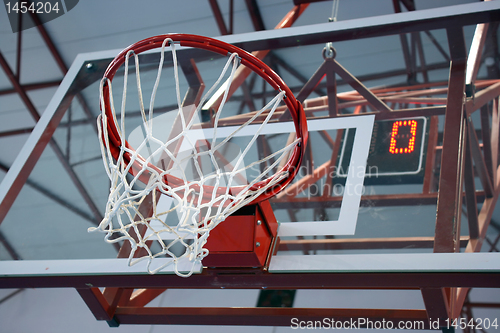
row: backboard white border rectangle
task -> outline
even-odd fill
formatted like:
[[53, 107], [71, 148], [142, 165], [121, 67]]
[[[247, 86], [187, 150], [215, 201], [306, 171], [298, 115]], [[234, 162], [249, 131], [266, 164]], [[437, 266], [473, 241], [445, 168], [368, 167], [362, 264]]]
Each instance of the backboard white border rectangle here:
[[493, 253], [398, 253], [396, 254], [356, 254], [334, 255], [313, 255], [309, 256], [299, 255], [278, 255], [273, 257], [269, 268], [269, 272], [274, 273], [343, 273], [347, 272], [352, 273], [391, 272], [461, 272], [465, 271], [480, 272], [500, 272], [500, 255]]
[[[308, 120], [308, 128], [309, 132], [346, 129], [356, 129], [351, 156], [345, 183], [340, 211], [338, 220], [322, 221], [312, 221], [300, 222], [280, 221], [278, 235], [282, 237], [289, 236], [353, 235], [355, 231], [365, 175], [366, 166], [372, 134], [375, 117], [374, 115], [363, 115], [365, 116], [329, 118]], [[234, 133], [232, 137], [252, 136], [260, 128], [260, 124], [246, 126], [242, 128], [235, 126], [221, 127], [217, 129], [216, 138], [224, 138]], [[279, 123], [269, 123], [262, 128], [261, 135], [294, 133], [295, 129], [294, 122], [281, 122]], [[194, 129], [190, 131], [192, 137], [203, 138], [211, 138], [213, 129]], [[168, 240], [168, 233], [161, 237]]]
[[[119, 259], [93, 259], [51, 260], [18, 260], [0, 261], [0, 277], [17, 276], [33, 276], [56, 275], [83, 275], [90, 274], [97, 275], [101, 274], [105, 275], [116, 274], [135, 274], [139, 273], [148, 274], [147, 261], [146, 259], [129, 267], [127, 258]], [[188, 260], [188, 258], [184, 258], [179, 261], [177, 268], [179, 272], [189, 272], [193, 263]], [[166, 267], [156, 274], [174, 274], [174, 264]], [[167, 258], [156, 258], [155, 265], [162, 265], [173, 259]], [[195, 266], [194, 273], [200, 273], [202, 269], [202, 265], [198, 262]]]
[[[383, 272], [387, 273], [430, 272], [450, 273], [455, 272], [479, 272], [500, 273], [500, 255], [495, 253], [399, 253], [397, 254], [359, 254], [337, 255], [314, 255], [310, 256], [298, 255], [280, 255], [274, 256], [270, 263], [269, 272], [278, 274], [283, 273], [366, 273]], [[146, 269], [140, 264], [128, 267], [128, 259], [85, 259], [71, 260], [65, 259], [63, 260], [34, 260], [0, 261], [0, 277], [33, 276], [42, 276], [97, 275], [128, 274], [148, 274]], [[172, 274], [173, 272], [167, 268], [156, 274]], [[194, 273], [201, 273], [202, 266], [198, 265]]]
[[372, 134], [375, 115], [367, 115], [365, 116], [321, 119], [308, 121], [308, 127], [309, 131], [330, 130], [335, 130], [352, 128], [356, 129], [348, 171], [344, 188], [342, 201], [338, 220], [324, 221], [280, 222], [278, 233], [279, 237], [292, 236], [308, 236], [331, 235], [353, 235], [355, 231], [363, 188], [366, 166]]

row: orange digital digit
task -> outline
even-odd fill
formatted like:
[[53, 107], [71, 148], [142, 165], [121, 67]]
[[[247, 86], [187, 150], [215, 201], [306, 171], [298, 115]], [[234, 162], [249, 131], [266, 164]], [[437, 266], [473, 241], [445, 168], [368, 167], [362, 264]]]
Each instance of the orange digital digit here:
[[398, 120], [393, 123], [391, 135], [390, 139], [389, 152], [392, 154], [405, 154], [412, 153], [415, 148], [415, 142], [417, 127], [417, 122], [414, 120]]

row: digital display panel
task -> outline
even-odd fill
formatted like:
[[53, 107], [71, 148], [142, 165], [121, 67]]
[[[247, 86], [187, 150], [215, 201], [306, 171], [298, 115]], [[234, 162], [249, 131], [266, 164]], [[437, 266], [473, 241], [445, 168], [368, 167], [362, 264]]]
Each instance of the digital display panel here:
[[390, 154], [412, 154], [415, 150], [415, 144], [417, 128], [417, 121], [412, 119], [413, 120], [404, 120], [394, 121], [392, 125], [392, 129], [390, 138], [389, 149]]

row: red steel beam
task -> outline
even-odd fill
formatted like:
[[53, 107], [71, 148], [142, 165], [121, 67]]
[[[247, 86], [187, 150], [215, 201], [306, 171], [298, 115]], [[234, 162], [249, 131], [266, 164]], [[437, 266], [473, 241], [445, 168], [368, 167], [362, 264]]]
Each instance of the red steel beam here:
[[435, 191], [436, 185], [435, 169], [436, 163], [436, 150], [438, 135], [438, 124], [439, 118], [436, 116], [431, 116], [430, 118], [429, 133], [427, 146], [427, 150], [424, 179], [422, 193], [430, 193]]
[[[58, 196], [54, 193], [48, 189], [41, 186], [35, 182], [34, 182], [27, 178], [25, 184], [60, 205], [66, 208], [75, 214], [92, 223], [96, 224], [95, 218], [82, 210], [78, 208], [68, 201]], [[8, 172], [9, 168], [7, 166], [0, 162], [0, 170], [5, 171], [3, 172]]]
[[[491, 135], [490, 139], [491, 153], [491, 157], [492, 169], [495, 170], [500, 162], [499, 157], [500, 159], [500, 108], [499, 97], [497, 96], [494, 100], [492, 114]], [[496, 183], [498, 182], [498, 174], [494, 172], [492, 180]]]
[[[486, 237], [486, 233], [490, 223], [495, 207], [500, 195], [500, 167], [498, 158], [499, 129], [500, 125], [498, 98], [498, 97], [494, 99], [492, 114], [492, 124], [489, 151], [485, 151], [485, 155], [495, 156], [492, 159], [492, 166], [495, 171], [492, 178], [494, 182], [494, 187], [493, 196], [486, 198], [477, 217], [478, 231], [478, 239], [470, 239], [470, 240], [464, 252], [479, 252]], [[456, 306], [451, 310], [453, 311], [452, 315], [455, 319], [458, 317], [468, 294], [469, 288], [463, 287], [465, 288], [458, 288], [456, 292], [455, 301]]]
[[491, 134], [489, 116], [489, 112], [490, 106], [486, 105], [481, 108], [480, 114], [481, 120], [481, 135], [483, 146], [483, 154], [484, 160], [486, 167], [490, 180], [492, 180], [494, 175], [493, 174], [493, 170], [491, 142]]
[[[435, 193], [405, 193], [386, 195], [365, 195], [361, 197], [361, 207], [366, 207], [403, 206], [426, 205], [436, 205], [439, 194]], [[272, 204], [275, 209], [283, 209], [292, 207], [299, 208], [313, 208], [322, 205], [326, 205], [332, 208], [336, 208], [340, 207], [342, 198], [338, 197], [320, 197], [310, 198], [296, 197], [292, 194], [291, 197], [285, 197], [277, 199], [272, 199]], [[484, 192], [478, 191], [476, 193], [477, 201], [482, 202], [486, 201]]]
[[18, 32], [17, 36], [16, 57], [16, 71], [15, 73], [18, 80], [19, 82], [21, 75], [21, 63], [22, 43], [22, 39], [23, 31], [22, 27], [23, 15], [19, 14], [18, 17]]
[[[307, 239], [285, 240], [281, 240], [278, 247], [278, 251], [303, 251], [306, 246], [308, 250], [318, 251], [316, 250], [330, 250], [377, 249], [390, 249], [413, 248], [432, 248], [434, 244], [434, 237], [392, 237], [388, 238], [346, 238], [324, 239]], [[460, 240], [460, 244], [463, 248], [468, 244], [469, 237], [463, 235]]]
[[163, 288], [159, 288], [157, 289], [140, 289], [134, 292], [127, 303], [127, 306], [136, 307], [141, 307], [145, 306], [157, 297], [167, 290]]
[[432, 320], [438, 320], [440, 327], [446, 327], [446, 321], [449, 317], [450, 310], [445, 292], [442, 288], [422, 288], [421, 292], [424, 302], [428, 318], [432, 318]]
[[465, 107], [467, 111], [467, 115], [469, 116], [475, 111], [479, 109], [495, 98], [500, 95], [500, 82], [497, 82], [487, 87], [479, 92], [475, 94], [474, 98], [466, 101]]
[[113, 318], [114, 310], [115, 309], [111, 309], [108, 303], [98, 288], [77, 288], [77, 291], [85, 302], [94, 315], [97, 320], [110, 320]]
[[500, 303], [495, 303], [477, 302], [466, 302], [464, 305], [471, 307], [486, 308], [500, 308]]
[[429, 82], [428, 72], [423, 45], [422, 42], [420, 32], [417, 32], [412, 34], [413, 39], [414, 38], [417, 45], [419, 60], [420, 58], [420, 69], [419, 71], [416, 65], [415, 73], [416, 72], [417, 73], [421, 70], [423, 77], [425, 83]]
[[[478, 216], [476, 193], [476, 187], [475, 182], [473, 161], [473, 157], [471, 149], [471, 142], [470, 138], [472, 137], [471, 132], [474, 132], [473, 126], [471, 122], [467, 123], [469, 136], [469, 140], [466, 140], [464, 174], [465, 200], [467, 216], [467, 220], [469, 228], [469, 235], [471, 239], [476, 239], [479, 237]], [[491, 191], [490, 194], [491, 197]]]
[[392, 110], [382, 101], [368, 89], [355, 77], [339, 64], [337, 61], [333, 60], [333, 68], [338, 75], [347, 83], [353, 87], [357, 91], [375, 108], [379, 111], [384, 112], [391, 112]]
[[[57, 87], [61, 84], [61, 80], [57, 80], [53, 81], [43, 82], [37, 83], [20, 85], [22, 89], [27, 92], [28, 91], [42, 89], [48, 88]], [[5, 95], [17, 93], [15, 89], [7, 89], [3, 90], [0, 90], [0, 96]]]
[[[95, 217], [96, 220], [100, 221], [102, 216], [80, 181], [64, 156], [56, 142], [51, 138], [50, 144], [59, 160], [87, 204]], [[10, 67], [1, 53], [0, 54], [0, 64], [13, 86], [16, 93], [18, 93], [29, 112], [36, 121], [40, 120], [40, 116], [34, 105], [19, 82], [19, 80], [10, 68]], [[59, 67], [63, 73], [67, 73], [67, 68], [64, 63], [54, 44], [35, 13], [31, 13], [34, 21], [41, 35]], [[9, 200], [9, 202], [14, 200], [17, 194], [13, 194], [13, 198]], [[84, 110], [86, 105], [84, 102], [82, 105]], [[0, 224], [3, 219], [3, 217], [0, 217]], [[87, 107], [87, 113], [90, 114], [90, 112]], [[5, 203], [10, 207], [11, 204]]]
[[[467, 125], [469, 130], [468, 131], [468, 135], [469, 139], [468, 141], [470, 152], [473, 158], [475, 165], [475, 170], [481, 182], [486, 195], [491, 197], [493, 194], [493, 184], [486, 166], [486, 163], [481, 150], [472, 119], [469, 117]], [[483, 149], [486, 151], [490, 147], [489, 145]], [[472, 172], [471, 175], [474, 175], [474, 170], [471, 169]]]
[[472, 43], [467, 62], [466, 84], [471, 85], [475, 83], [481, 62], [481, 56], [483, 52], [488, 30], [489, 25], [489, 23], [477, 24]]
[[[488, 229], [495, 207], [500, 195], [500, 166], [497, 166], [495, 174], [496, 183], [495, 184], [494, 196], [486, 198], [477, 217], [478, 222], [479, 235], [477, 239], [470, 239], [464, 252], [479, 252], [486, 237], [486, 233]], [[457, 289], [456, 299], [455, 303], [459, 305], [464, 303], [469, 290], [469, 288], [464, 288]], [[461, 306], [456, 306], [452, 314], [455, 319], [460, 315]]]
[[0, 137], [4, 137], [20, 135], [32, 133], [33, 127], [28, 127], [30, 128], [24, 128], [13, 130], [6, 131], [0, 132]]
[[326, 67], [326, 82], [328, 102], [329, 117], [336, 117], [338, 114], [337, 88], [335, 69], [335, 63], [334, 59], [328, 59], [328, 57], [325, 61]]
[[[363, 114], [374, 114], [377, 120], [409, 117], [441, 115], [445, 113], [446, 103], [447, 99], [439, 97], [431, 98], [418, 98], [416, 97], [436, 94], [440, 95], [444, 95], [448, 93], [448, 87], [443, 88], [425, 89], [435, 86], [441, 85], [444, 83], [432, 83], [420, 85], [381, 89], [372, 89], [371, 92], [376, 98], [382, 101], [392, 102], [397, 101], [403, 103], [428, 105], [432, 105], [407, 109], [397, 109], [392, 112], [367, 112]], [[305, 111], [309, 119], [314, 119], [316, 112], [328, 110], [329, 102], [327, 96], [309, 99], [306, 98], [326, 73], [324, 63], [313, 75], [296, 96], [300, 101], [304, 101]], [[497, 80], [485, 80], [477, 82], [476, 86], [480, 89], [474, 99], [469, 99], [466, 104], [466, 108], [469, 114], [485, 105], [495, 97], [500, 95], [500, 82]], [[336, 95], [340, 101], [337, 108], [341, 109], [365, 105], [369, 103], [364, 97], [355, 91], [340, 94]], [[255, 114], [255, 111], [243, 114], [225, 118], [220, 120], [221, 125], [234, 125], [242, 123]], [[282, 107], [277, 109], [275, 114], [273, 120], [279, 119], [283, 113], [284, 108]], [[340, 114], [339, 117], [345, 117], [356, 116], [356, 114]], [[257, 121], [266, 117], [268, 115], [264, 113]], [[436, 103], [443, 104], [436, 106], [431, 106]]]
[[9, 241], [4, 235], [4, 234], [0, 229], [0, 242], [9, 254], [12, 259], [15, 260], [20, 260], [22, 259], [15, 249]]
[[453, 252], [457, 250], [455, 237], [459, 234], [462, 202], [459, 198], [462, 192], [462, 172], [464, 149], [464, 105], [463, 105], [465, 85], [466, 53], [462, 28], [449, 28], [447, 33], [452, 61], [450, 71], [448, 98], [445, 119], [442, 157], [441, 162], [441, 170], [439, 184], [439, 191], [435, 233], [435, 240], [434, 252]]
[[[278, 23], [274, 29], [281, 29], [291, 27], [304, 11], [308, 6], [308, 4], [296, 6], [286, 14], [284, 18]], [[239, 66], [234, 75], [230, 88], [228, 92], [228, 99], [238, 89], [245, 80], [252, 72], [251, 68], [244, 66]], [[271, 50], [260, 50], [252, 52], [255, 57], [262, 60]], [[210, 107], [216, 110], [223, 97], [222, 92], [221, 94], [215, 102]], [[216, 1], [214, 0], [208, 0], [211, 1]]]
[[[415, 80], [415, 74], [416, 76], [414, 65], [413, 67], [412, 57], [406, 34], [399, 34], [401, 46], [402, 48], [403, 56], [405, 63], [407, 78], [408, 82], [410, 82], [410, 80]], [[396, 13], [400, 13], [402, 12], [400, 4], [400, 0], [393, 0], [393, 5], [395, 14]]]
[[257, 31], [266, 30], [265, 27], [258, 5], [257, 1], [255, 0], [245, 0], [246, 5], [248, 10], [255, 30]]
[[[230, 34], [229, 30], [227, 28], [219, 6], [217, 0], [209, 0], [209, 3], [211, 7], [214, 16], [220, 32], [222, 35], [226, 35]], [[232, 15], [232, 13], [229, 14]]]
[[330, 318], [335, 322], [348, 323], [348, 328], [372, 328], [379, 327], [374, 325], [391, 325], [386, 327], [398, 327], [409, 322], [415, 323], [419, 322], [419, 328], [429, 329], [429, 322], [425, 310], [407, 310], [353, 309], [298, 308], [274, 308], [270, 307], [250, 308], [225, 308], [221, 307], [211, 308], [189, 307], [190, 308], [151, 307], [143, 308], [124, 307], [116, 309], [115, 320], [121, 324], [153, 324], [186, 325], [194, 324], [203, 325], [270, 326], [293, 326], [295, 322], [303, 321], [302, 328], [306, 326], [306, 321], [325, 323], [325, 318]]
[[[35, 12], [28, 11], [38, 30], [41, 36], [50, 52], [57, 64], [63, 74], [67, 73], [68, 69], [61, 55], [52, 39], [46, 30], [43, 24], [40, 20]], [[76, 95], [77, 99], [81, 105], [82, 109], [89, 120], [90, 119], [95, 119], [95, 118], [82, 95], [78, 93]], [[97, 134], [97, 126], [95, 121], [91, 122], [91, 123], [94, 130]]]
[[467, 287], [500, 288], [500, 272], [424, 272], [384, 273], [374, 272], [352, 273], [287, 273], [279, 274], [267, 273], [260, 270], [244, 269], [234, 269], [230, 271], [214, 269], [206, 269], [200, 274], [193, 275], [188, 279], [169, 274], [162, 274], [150, 275], [141, 273], [109, 275], [94, 275], [90, 274], [82, 275], [59, 275], [0, 277], [0, 288], [89, 288], [89, 285], [101, 287], [143, 288], [196, 289], [219, 289], [223, 287], [227, 289], [259, 289], [263, 288], [274, 289], [387, 289], [406, 289], [442, 287]]
[[26, 92], [19, 82], [19, 81], [15, 74], [11, 69], [8, 63], [0, 51], [0, 65], [4, 71], [12, 85], [13, 85], [14, 89], [21, 99], [25, 105], [32, 117], [37, 121], [40, 119], [40, 116], [34, 105], [31, 101]]
[[[101, 220], [102, 216], [80, 181], [63, 155], [62, 152], [56, 142], [51, 138], [49, 142], [56, 155], [86, 202], [97, 220]], [[3, 69], [17, 93], [18, 93], [29, 112], [36, 122], [39, 120], [40, 116], [34, 105], [24, 89], [22, 87], [1, 52], [0, 53], [0, 65]], [[2, 202], [2, 206], [0, 210], [3, 216], [0, 216], [0, 224], [4, 218], [11, 206], [25, 181], [23, 181], [15, 187], [20, 187], [18, 188], [11, 188], [11, 193], [7, 199]], [[27, 178], [29, 173], [24, 176]]]

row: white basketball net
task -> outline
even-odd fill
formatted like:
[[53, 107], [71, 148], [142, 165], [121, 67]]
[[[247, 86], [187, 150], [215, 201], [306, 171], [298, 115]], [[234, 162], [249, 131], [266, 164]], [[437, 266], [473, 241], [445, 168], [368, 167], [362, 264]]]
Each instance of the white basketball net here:
[[[130, 266], [147, 259], [147, 269], [152, 275], [170, 265], [177, 275], [186, 277], [190, 276], [195, 268], [208, 253], [207, 249], [203, 248], [212, 229], [241, 207], [249, 203], [289, 175], [286, 171], [276, 172], [265, 186], [251, 191], [253, 185], [263, 180], [265, 175], [278, 165], [301, 140], [297, 139], [283, 148], [262, 159], [245, 166], [242, 160], [250, 149], [284, 97], [284, 92], [279, 92], [271, 101], [231, 134], [217, 143], [217, 134], [219, 117], [226, 102], [235, 71], [239, 64], [239, 58], [236, 53], [228, 55], [228, 59], [218, 79], [201, 100], [196, 109], [197, 114], [205, 103], [222, 84], [226, 72], [231, 68], [222, 100], [215, 116], [212, 137], [206, 140], [208, 149], [201, 149], [192, 135], [195, 116], [185, 120], [180, 95], [177, 58], [174, 41], [166, 39], [162, 45], [157, 77], [152, 91], [148, 113], [145, 111], [142, 94], [138, 56], [131, 50], [126, 55], [120, 122], [116, 117], [110, 80], [103, 78], [100, 84], [101, 114], [97, 122], [104, 166], [111, 182], [105, 215], [99, 226], [88, 230], [106, 232], [105, 241], [111, 243], [128, 240], [132, 248], [128, 262]], [[166, 44], [171, 48], [179, 117], [181, 126], [180, 134], [166, 140], [153, 136], [153, 110], [156, 93], [160, 82]], [[144, 140], [132, 150], [126, 147], [125, 113], [129, 58], [134, 55], [135, 65]], [[221, 148], [231, 140], [236, 133], [262, 115], [264, 111], [268, 112], [251, 139], [233, 164], [221, 165]], [[121, 137], [120, 153], [116, 161], [111, 155], [107, 127], [108, 121], [113, 121]], [[247, 169], [266, 162], [267, 166], [259, 176], [243, 185], [238, 179]], [[109, 84], [109, 97], [113, 118], [107, 119], [102, 89], [105, 84]], [[210, 161], [212, 171], [208, 174], [202, 170], [201, 158]], [[194, 165], [195, 177], [189, 177], [185, 171], [187, 162]], [[167, 223], [166, 218], [171, 212], [178, 215], [178, 224]], [[167, 182], [170, 174], [182, 180], [182, 184], [171, 185]], [[151, 166], [166, 158], [170, 162], [161, 166], [162, 173]], [[143, 207], [150, 200], [152, 204], [152, 214], [145, 214]], [[141, 167], [140, 171], [131, 173], [132, 164], [138, 162]], [[144, 185], [138, 178], [145, 173], [150, 179]], [[168, 147], [179, 146], [182, 142], [183, 154]], [[168, 258], [159, 265], [153, 264], [155, 258]], [[123, 159], [126, 153], [131, 155], [129, 164]], [[164, 206], [165, 198], [174, 204]]]

